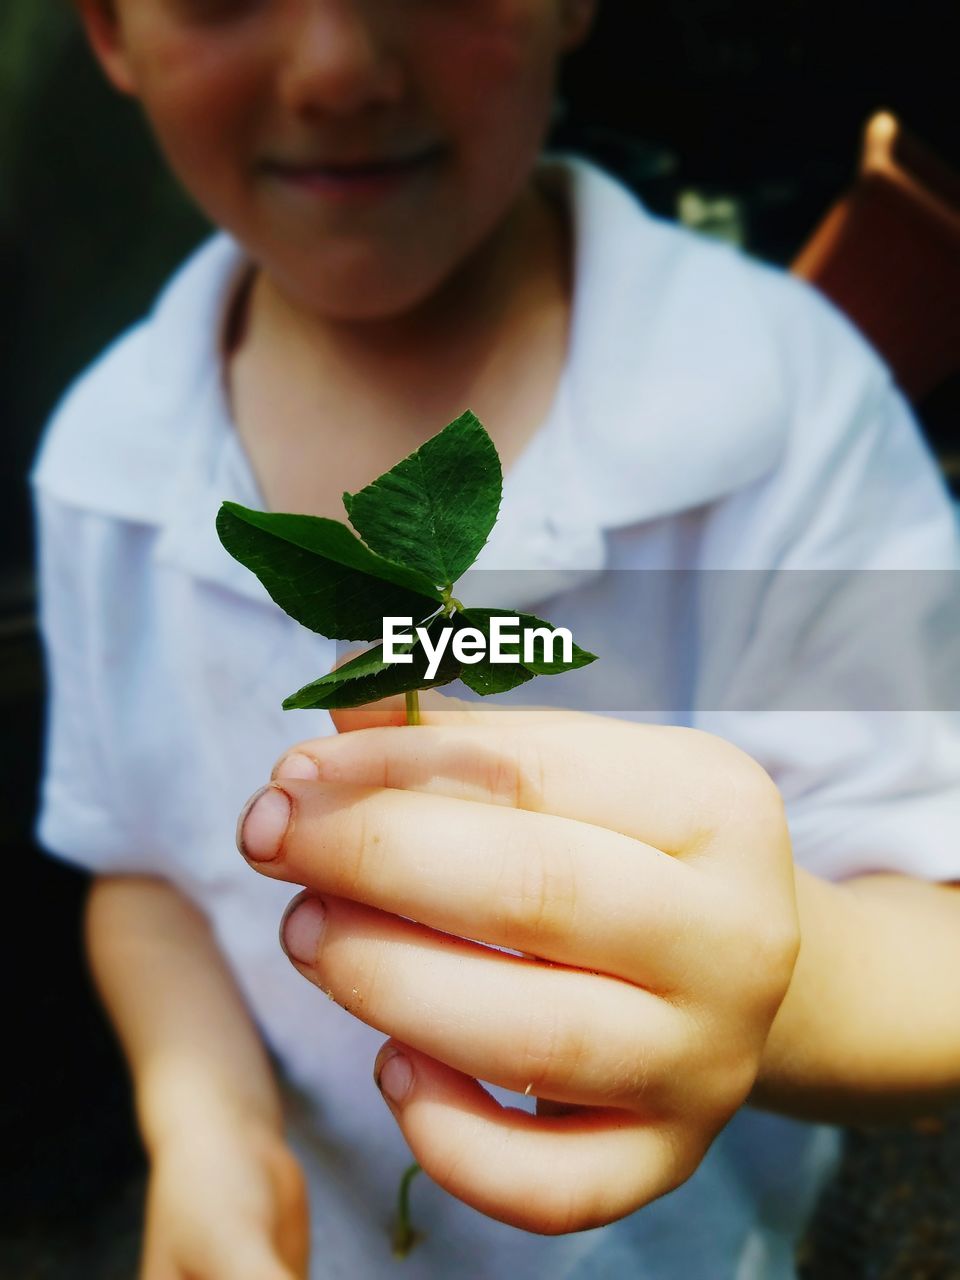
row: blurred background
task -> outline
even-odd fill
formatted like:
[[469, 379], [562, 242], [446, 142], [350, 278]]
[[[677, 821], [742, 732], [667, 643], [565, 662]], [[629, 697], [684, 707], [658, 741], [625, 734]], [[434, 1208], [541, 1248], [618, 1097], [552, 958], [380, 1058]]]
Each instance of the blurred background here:
[[[134, 1275], [143, 1167], [121, 1061], [90, 993], [81, 958], [79, 919], [84, 877], [40, 854], [31, 843], [43, 722], [43, 673], [34, 620], [32, 522], [26, 476], [44, 421], [67, 384], [119, 331], [142, 315], [168, 273], [209, 230], [165, 175], [136, 107], [104, 86], [65, 0], [4, 0], [0, 9], [0, 272], [4, 325], [0, 364], [4, 457], [0, 478], [0, 747], [5, 784], [0, 843], [15, 886], [4, 896], [6, 925], [0, 937], [9, 1026], [0, 1097], [0, 1147], [4, 1152], [0, 1201], [0, 1280], [120, 1280]], [[663, 0], [655, 7], [626, 0], [605, 0], [591, 43], [571, 60], [562, 79], [565, 112], [555, 142], [586, 152], [626, 178], [653, 211], [734, 242], [767, 261], [789, 265], [854, 174], [864, 122], [885, 107], [954, 168], [960, 169], [956, 56], [943, 0], [828, 3], [824, 0]], [[955, 1280], [960, 1276], [960, 1136], [956, 1124], [932, 1121], [882, 1135], [852, 1129], [841, 1179], [811, 1227], [804, 1263], [811, 1278]], [[949, 470], [960, 447], [958, 378], [953, 375], [927, 391], [917, 406], [925, 431]]]

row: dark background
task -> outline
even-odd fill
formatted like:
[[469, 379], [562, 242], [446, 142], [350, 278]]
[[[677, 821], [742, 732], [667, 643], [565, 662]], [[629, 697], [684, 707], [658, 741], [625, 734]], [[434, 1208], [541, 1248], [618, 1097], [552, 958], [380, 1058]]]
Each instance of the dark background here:
[[[103, 1280], [132, 1275], [142, 1160], [131, 1121], [129, 1094], [117, 1051], [88, 990], [78, 933], [84, 877], [37, 852], [31, 838], [40, 764], [44, 684], [34, 621], [31, 514], [25, 476], [44, 421], [65, 385], [115, 334], [142, 314], [166, 276], [207, 230], [165, 175], [135, 106], [106, 89], [67, 7], [52, 0], [4, 0], [0, 23], [0, 286], [4, 302], [0, 376], [4, 455], [0, 485], [0, 747], [5, 784], [0, 836], [8, 876], [0, 968], [7, 990], [0, 1143], [4, 1156], [0, 1194], [0, 1280]], [[561, 136], [622, 172], [655, 211], [672, 216], [681, 189], [735, 196], [745, 216], [747, 249], [771, 261], [787, 264], [854, 171], [863, 123], [876, 108], [891, 108], [911, 130], [960, 168], [956, 65], [946, 3], [827, 3], [823, 0], [666, 0], [658, 5], [605, 0], [593, 39], [567, 66], [562, 86], [567, 108]], [[816, 1276], [959, 1277], [937, 1243], [920, 1270], [870, 1269], [865, 1252], [886, 1238], [891, 1259], [900, 1247], [887, 1214], [869, 1241], [849, 1242], [838, 1270], [815, 1268]], [[957, 388], [951, 383], [919, 409], [937, 447], [956, 450]], [[944, 1141], [928, 1134], [919, 1162], [942, 1161]], [[99, 1242], [116, 1237], [113, 1271]], [[869, 1195], [859, 1172], [852, 1195]]]

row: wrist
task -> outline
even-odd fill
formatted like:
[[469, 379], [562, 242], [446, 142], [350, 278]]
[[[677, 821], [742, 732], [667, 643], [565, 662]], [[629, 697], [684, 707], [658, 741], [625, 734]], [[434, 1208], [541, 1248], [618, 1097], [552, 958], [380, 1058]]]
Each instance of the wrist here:
[[803, 1120], [844, 1123], [858, 1057], [853, 1042], [855, 1010], [850, 999], [850, 980], [862, 953], [862, 939], [841, 888], [796, 866], [795, 874], [801, 937], [801, 946], [789, 987], [770, 1028], [756, 1082], [747, 1102], [763, 1109], [781, 1112]]
[[279, 1138], [283, 1132], [283, 1119], [279, 1098], [276, 1091], [242, 1089], [237, 1081], [224, 1079], [197, 1064], [168, 1064], [145, 1073], [136, 1090], [136, 1104], [143, 1141], [151, 1157], [155, 1157], [159, 1149], [177, 1144], [185, 1134], [194, 1141], [197, 1134], [219, 1130], [234, 1135], [245, 1132]]
[[960, 1007], [953, 978], [960, 955], [960, 906], [948, 890], [903, 876], [875, 875], [834, 883], [797, 869], [797, 897], [801, 926], [801, 949], [788, 992], [771, 1027], [749, 1104], [802, 1119], [837, 1124], [886, 1124], [931, 1114], [958, 1098], [960, 1047], [955, 1010]]

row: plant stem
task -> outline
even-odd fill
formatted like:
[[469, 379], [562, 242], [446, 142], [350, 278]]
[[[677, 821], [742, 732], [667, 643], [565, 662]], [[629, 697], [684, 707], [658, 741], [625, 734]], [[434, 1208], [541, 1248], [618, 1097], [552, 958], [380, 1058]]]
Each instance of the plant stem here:
[[405, 692], [406, 721], [408, 725], [418, 725], [421, 723], [420, 716], [419, 695], [417, 690]]
[[413, 1229], [409, 1214], [409, 1189], [413, 1178], [420, 1170], [419, 1163], [413, 1162], [402, 1175], [398, 1194], [397, 1211], [392, 1240], [394, 1257], [405, 1258], [418, 1238], [418, 1233]]

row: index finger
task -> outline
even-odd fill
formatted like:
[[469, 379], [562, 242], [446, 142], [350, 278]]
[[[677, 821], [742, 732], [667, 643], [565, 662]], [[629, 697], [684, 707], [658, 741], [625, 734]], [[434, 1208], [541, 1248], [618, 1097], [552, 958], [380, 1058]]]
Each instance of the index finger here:
[[494, 714], [475, 720], [456, 712], [413, 728], [381, 727], [305, 741], [279, 761], [273, 776], [311, 778], [327, 782], [415, 791], [551, 814], [611, 830], [705, 868], [722, 855], [725, 879], [741, 872], [754, 883], [784, 871], [789, 852], [779, 795], [769, 777], [750, 757], [719, 738], [696, 730], [625, 722], [584, 713], [552, 713], [526, 709], [505, 720]]

